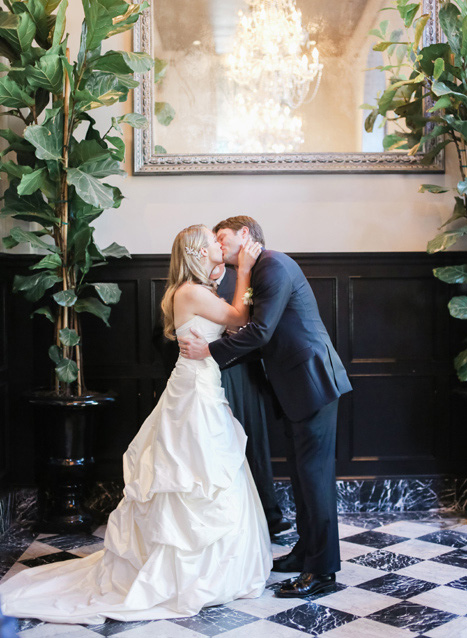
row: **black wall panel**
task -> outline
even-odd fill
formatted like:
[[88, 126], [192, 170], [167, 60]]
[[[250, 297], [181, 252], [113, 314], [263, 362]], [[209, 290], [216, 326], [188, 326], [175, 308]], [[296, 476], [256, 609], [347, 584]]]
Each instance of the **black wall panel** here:
[[[349, 477], [454, 473], [465, 474], [467, 452], [465, 428], [464, 402], [451, 391], [456, 385], [451, 356], [462, 348], [461, 339], [466, 336], [467, 322], [451, 320], [445, 305], [455, 289], [432, 278], [432, 267], [462, 262], [465, 257], [460, 253], [449, 253], [433, 257], [420, 253], [344, 254], [292, 254], [301, 266], [316, 295], [324, 322], [350, 376], [355, 391], [341, 399], [336, 453], [338, 476]], [[112, 479], [121, 477], [121, 456], [143, 421], [153, 408], [165, 387], [168, 350], [161, 339], [160, 308], [168, 266], [168, 256], [137, 256], [130, 260], [117, 260], [95, 272], [95, 281], [118, 282], [123, 292], [121, 302], [112, 308], [110, 329], [94, 316], [83, 316], [86, 385], [93, 391], [113, 390], [119, 397], [116, 406], [106, 412], [96, 435], [96, 454], [98, 478]], [[0, 454], [0, 470], [9, 482], [26, 484], [33, 482], [34, 430], [29, 411], [22, 397], [24, 391], [46, 384], [51, 374], [46, 351], [50, 343], [51, 326], [41, 316], [29, 321], [30, 306], [8, 290], [14, 272], [26, 271], [32, 260], [30, 256], [0, 255], [0, 333], [4, 337], [0, 349], [0, 440], [7, 452]], [[281, 420], [271, 403], [269, 426], [275, 476], [287, 476], [287, 467], [283, 457], [284, 439]]]

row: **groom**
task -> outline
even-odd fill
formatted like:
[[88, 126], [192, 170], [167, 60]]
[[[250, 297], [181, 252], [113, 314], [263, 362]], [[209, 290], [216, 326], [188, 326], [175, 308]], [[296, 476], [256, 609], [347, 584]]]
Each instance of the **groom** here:
[[[314, 295], [301, 269], [291, 258], [279, 252], [264, 249], [252, 270], [253, 305], [250, 323], [237, 333], [208, 343], [193, 331], [193, 338], [179, 338], [184, 357], [201, 359], [212, 356], [221, 368], [233, 364], [256, 349], [260, 348], [267, 375], [284, 414], [288, 447], [287, 453], [296, 508], [299, 539], [290, 554], [275, 560], [273, 570], [283, 572], [302, 572], [296, 579], [284, 583], [276, 595], [280, 597], [300, 597], [331, 591], [335, 588], [335, 573], [340, 567], [335, 478], [335, 444], [338, 397], [352, 389], [346, 373], [321, 320]], [[250, 236], [255, 242], [263, 234], [256, 220], [246, 216], [235, 216], [216, 225], [217, 239], [221, 244], [225, 263], [237, 265], [240, 248]]]

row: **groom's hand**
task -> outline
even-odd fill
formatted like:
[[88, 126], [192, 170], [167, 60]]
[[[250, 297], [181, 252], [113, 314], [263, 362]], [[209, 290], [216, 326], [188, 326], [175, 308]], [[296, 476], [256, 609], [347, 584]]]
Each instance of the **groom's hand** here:
[[180, 337], [178, 340], [181, 355], [186, 358], [190, 359], [201, 360], [210, 356], [210, 353], [207, 341], [198, 333], [194, 329], [190, 329], [194, 337]]

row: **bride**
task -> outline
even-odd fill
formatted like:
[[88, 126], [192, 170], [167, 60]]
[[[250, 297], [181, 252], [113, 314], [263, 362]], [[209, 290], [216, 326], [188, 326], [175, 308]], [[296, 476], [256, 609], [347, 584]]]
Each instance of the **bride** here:
[[[36, 618], [49, 622], [99, 624], [106, 618], [128, 621], [183, 617], [197, 614], [202, 607], [223, 604], [238, 598], [254, 598], [262, 594], [272, 563], [267, 523], [245, 457], [246, 436], [241, 425], [233, 417], [221, 386], [219, 368], [211, 357], [200, 362], [180, 357], [160, 401], [144, 423], [123, 457], [125, 487], [123, 499], [109, 517], [103, 549], [84, 558], [49, 564], [22, 571], [0, 586], [3, 613], [10, 616]], [[249, 306], [242, 302], [249, 284], [251, 269], [261, 249], [259, 244], [247, 243], [239, 256], [237, 287], [231, 306], [217, 296], [209, 276], [214, 267], [222, 262], [222, 251], [213, 234], [205, 226], [197, 225], [180, 231], [173, 244], [167, 288], [162, 303], [166, 335], [171, 337], [190, 334], [192, 329], [209, 341], [218, 339], [226, 325], [241, 326], [247, 322]]]

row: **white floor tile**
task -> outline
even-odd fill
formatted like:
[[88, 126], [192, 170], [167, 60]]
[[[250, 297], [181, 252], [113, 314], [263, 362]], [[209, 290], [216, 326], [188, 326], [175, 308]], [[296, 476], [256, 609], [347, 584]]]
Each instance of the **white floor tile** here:
[[6, 582], [7, 580], [16, 574], [26, 569], [30, 569], [28, 567], [19, 563], [15, 563], [6, 573], [0, 581], [2, 583]]
[[407, 630], [394, 627], [371, 620], [362, 618], [333, 629], [320, 635], [320, 638], [409, 638], [413, 638], [414, 634]]
[[361, 555], [374, 551], [374, 548], [361, 545], [356, 543], [348, 542], [344, 540], [340, 540], [340, 546], [341, 560], [346, 561]]
[[448, 552], [452, 551], [452, 547], [449, 547], [437, 544], [419, 540], [414, 538], [407, 541], [404, 541], [384, 548], [385, 550], [414, 557], [420, 558], [425, 560], [436, 557]]
[[273, 543], [271, 546], [274, 559], [279, 557], [290, 553], [292, 547], [288, 546], [284, 546], [278, 545]]
[[360, 527], [346, 524], [340, 522], [338, 526], [339, 534], [339, 538], [345, 538], [346, 536], [350, 536], [367, 531], [365, 528]]
[[451, 587], [441, 586], [415, 596], [410, 599], [413, 602], [444, 611], [464, 616], [463, 615], [467, 614], [467, 591], [460, 590]]
[[18, 560], [23, 561], [23, 560], [32, 559], [49, 554], [61, 552], [62, 550], [49, 545], [44, 542], [34, 541], [28, 548], [20, 557]]
[[378, 528], [375, 531], [401, 536], [409, 538], [414, 538], [438, 531], [440, 528], [444, 527], [443, 521], [437, 522], [423, 523], [412, 521], [397, 521]]
[[69, 552], [78, 556], [83, 557], [104, 549], [104, 544], [102, 542], [91, 545], [83, 546], [73, 549], [69, 550]]
[[397, 571], [397, 574], [405, 575], [411, 577], [442, 585], [447, 583], [467, 576], [467, 569], [434, 562], [435, 561], [424, 561], [417, 564], [409, 566]]
[[399, 599], [378, 593], [352, 587], [349, 587], [340, 591], [330, 594], [325, 597], [318, 599], [317, 603], [342, 611], [360, 616], [365, 616], [375, 612], [379, 611], [399, 602]]
[[425, 633], [424, 635], [433, 638], [467, 638], [467, 617], [456, 619], [443, 625]]
[[[115, 638], [204, 638], [204, 636], [198, 632], [192, 630], [165, 620], [161, 620], [127, 630], [115, 635]], [[94, 634], [94, 638], [99, 638], [99, 634]]]
[[99, 527], [93, 532], [93, 536], [97, 536], [103, 538], [105, 537], [105, 533], [106, 531], [107, 525], [102, 525]]
[[336, 573], [336, 578], [337, 582], [347, 585], [357, 585], [363, 582], [382, 576], [387, 572], [373, 568], [348, 562], [343, 562], [340, 571]]
[[18, 634], [21, 638], [47, 638], [55, 636], [61, 638], [96, 638], [97, 634], [94, 632], [81, 625], [70, 625], [62, 624], [46, 623], [27, 630], [26, 630]]
[[[220, 634], [219, 638], [306, 638], [307, 634], [304, 633], [295, 629], [265, 620], [259, 620], [259, 621], [245, 625], [242, 627]], [[178, 636], [174, 636], [173, 638], [178, 638]], [[156, 637], [159, 638], [159, 633]]]
[[272, 590], [265, 590], [261, 597], [254, 599], [239, 599], [228, 604], [227, 607], [261, 618], [265, 618], [303, 604], [305, 602], [300, 598], [277, 598]]

